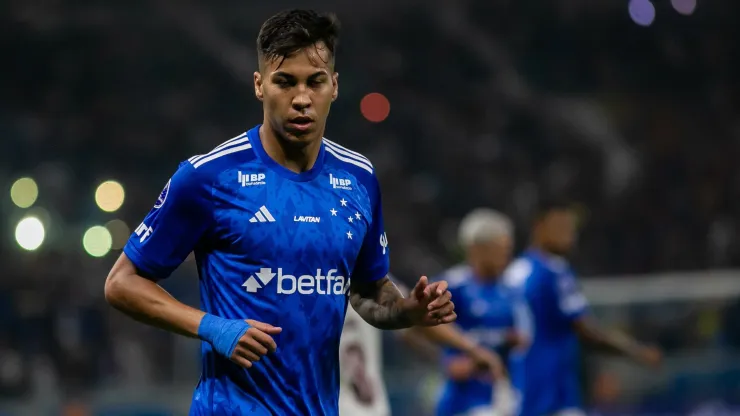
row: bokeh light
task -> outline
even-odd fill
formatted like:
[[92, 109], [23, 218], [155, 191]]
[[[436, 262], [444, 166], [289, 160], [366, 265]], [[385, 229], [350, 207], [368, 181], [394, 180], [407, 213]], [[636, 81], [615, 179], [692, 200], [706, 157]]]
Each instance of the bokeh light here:
[[90, 256], [97, 257], [102, 257], [109, 253], [112, 247], [112, 239], [111, 234], [105, 226], [93, 226], [86, 231], [83, 237], [83, 248]]
[[100, 209], [106, 212], [113, 212], [119, 209], [123, 205], [125, 194], [123, 186], [119, 183], [115, 181], [106, 181], [99, 185], [95, 194], [95, 199], [97, 204]]
[[381, 93], [369, 93], [361, 100], [360, 107], [362, 115], [369, 121], [376, 123], [384, 121], [388, 116], [390, 112], [390, 104], [388, 99]]
[[24, 177], [15, 181], [11, 187], [10, 193], [12, 202], [17, 206], [21, 208], [29, 208], [35, 203], [38, 197], [38, 187], [36, 183], [32, 178]]
[[678, 13], [685, 15], [691, 15], [694, 11], [697, 5], [697, 0], [671, 0], [671, 4]]
[[119, 219], [114, 220], [110, 221], [105, 226], [109, 232], [111, 236], [112, 242], [111, 248], [115, 250], [119, 250], [124, 247], [131, 233], [131, 231], [127, 224], [123, 221]]
[[655, 6], [648, 0], [630, 0], [628, 7], [629, 13], [634, 22], [642, 26], [650, 26], [653, 22], [655, 18]]
[[16, 225], [15, 236], [17, 244], [22, 248], [29, 251], [33, 251], [39, 248], [43, 243], [45, 236], [45, 231], [43, 223], [37, 217], [25, 217]]

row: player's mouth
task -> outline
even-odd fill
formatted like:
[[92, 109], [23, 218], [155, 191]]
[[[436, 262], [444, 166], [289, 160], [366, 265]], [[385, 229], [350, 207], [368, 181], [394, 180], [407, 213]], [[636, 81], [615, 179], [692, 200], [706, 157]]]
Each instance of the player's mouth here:
[[291, 129], [300, 131], [304, 131], [308, 130], [312, 126], [314, 122], [312, 118], [304, 116], [300, 116], [302, 117], [298, 117], [288, 120], [288, 124]]

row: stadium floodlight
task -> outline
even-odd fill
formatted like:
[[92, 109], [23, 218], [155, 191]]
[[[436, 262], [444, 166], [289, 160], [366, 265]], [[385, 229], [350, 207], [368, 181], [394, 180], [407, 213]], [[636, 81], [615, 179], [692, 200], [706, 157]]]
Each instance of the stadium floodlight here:
[[29, 251], [37, 250], [42, 244], [45, 238], [45, 229], [43, 224], [37, 217], [25, 217], [17, 224], [15, 232], [16, 243], [22, 248]]
[[112, 238], [110, 233], [106, 227], [102, 226], [93, 226], [86, 231], [83, 237], [83, 247], [87, 254], [93, 257], [102, 257], [110, 252], [112, 245]]
[[628, 4], [628, 11], [633, 21], [639, 25], [644, 26], [650, 26], [653, 22], [655, 18], [656, 12], [654, 5], [650, 0], [630, 0]]
[[96, 203], [100, 209], [106, 212], [115, 212], [122, 206], [125, 198], [125, 192], [123, 187], [120, 183], [110, 180], [100, 184], [96, 190], [95, 195], [95, 199]]
[[38, 186], [34, 179], [26, 176], [15, 181], [11, 187], [10, 193], [12, 202], [17, 206], [21, 208], [29, 208], [35, 203], [38, 197]]
[[671, 3], [674, 9], [679, 13], [685, 15], [692, 15], [697, 5], [697, 0], [671, 0]]

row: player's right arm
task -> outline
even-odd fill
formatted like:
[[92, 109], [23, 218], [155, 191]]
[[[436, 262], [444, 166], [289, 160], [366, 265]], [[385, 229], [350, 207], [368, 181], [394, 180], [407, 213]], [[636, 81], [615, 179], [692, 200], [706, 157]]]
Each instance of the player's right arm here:
[[214, 222], [210, 183], [203, 178], [187, 161], [178, 170], [168, 183], [155, 206], [149, 213], [125, 246], [124, 251], [109, 273], [105, 286], [105, 298], [112, 306], [138, 321], [185, 336], [201, 339], [211, 344], [216, 352], [245, 367], [249, 367], [262, 355], [275, 350], [276, 344], [269, 334], [279, 333], [280, 329], [260, 322], [226, 319], [205, 313], [177, 301], [155, 282], [169, 276], [210, 232]]

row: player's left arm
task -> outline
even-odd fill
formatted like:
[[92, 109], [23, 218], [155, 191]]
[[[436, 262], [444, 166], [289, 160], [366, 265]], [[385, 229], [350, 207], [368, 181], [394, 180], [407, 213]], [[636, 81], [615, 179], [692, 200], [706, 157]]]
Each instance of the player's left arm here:
[[658, 365], [661, 359], [660, 351], [655, 348], [644, 345], [626, 334], [604, 328], [589, 310], [588, 303], [572, 274], [557, 276], [555, 289], [558, 305], [561, 313], [572, 322], [573, 329], [583, 341], [590, 345], [606, 352], [625, 356], [644, 364], [652, 366]]
[[350, 302], [357, 313], [369, 324], [380, 329], [401, 329], [413, 326], [430, 326], [453, 322], [456, 318], [450, 292], [448, 291], [446, 282], [438, 282], [429, 284], [425, 275], [420, 279], [409, 297], [405, 298], [387, 275], [376, 281], [367, 282], [360, 280], [352, 279], [350, 285]]
[[372, 207], [372, 217], [350, 280], [350, 302], [355, 311], [369, 324], [380, 329], [400, 329], [418, 325], [428, 326], [455, 321], [454, 307], [446, 282], [437, 282], [429, 284], [426, 276], [422, 276], [409, 297], [405, 298], [388, 276], [389, 270], [389, 256], [388, 241], [384, 228], [381, 197], [378, 181], [373, 174], [366, 178], [365, 184]]

